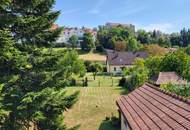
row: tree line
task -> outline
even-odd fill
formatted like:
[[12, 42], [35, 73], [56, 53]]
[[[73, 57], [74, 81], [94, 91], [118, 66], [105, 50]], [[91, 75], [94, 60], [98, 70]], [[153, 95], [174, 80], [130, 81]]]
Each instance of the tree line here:
[[152, 32], [147, 32], [144, 30], [139, 30], [136, 32], [135, 32], [129, 28], [121, 26], [114, 27], [110, 28], [108, 28], [105, 26], [100, 26], [98, 31], [96, 44], [100, 49], [99, 45], [100, 46], [106, 49], [112, 49], [120, 51], [135, 51], [143, 48], [144, 45], [157, 44], [162, 47], [176, 47], [174, 46], [183, 47], [187, 47], [190, 43], [190, 29], [185, 29], [185, 28], [178, 33], [167, 34], [163, 33], [160, 31], [155, 30]]

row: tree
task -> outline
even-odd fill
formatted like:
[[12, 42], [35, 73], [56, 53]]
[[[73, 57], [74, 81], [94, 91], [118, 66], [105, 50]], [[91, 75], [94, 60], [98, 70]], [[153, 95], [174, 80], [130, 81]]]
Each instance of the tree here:
[[120, 51], [125, 51], [126, 49], [126, 43], [123, 41], [119, 41], [117, 42], [116, 42], [115, 46], [115, 50]]
[[96, 77], [97, 73], [98, 73], [103, 71], [103, 68], [101, 64], [97, 63], [94, 63], [90, 65], [91, 69], [91, 70], [93, 73], [94, 80], [96, 80]]
[[[53, 130], [57, 130], [59, 129], [64, 130], [67, 128], [63, 123], [63, 119], [62, 114], [65, 110], [70, 108], [77, 100], [78, 92], [71, 95], [66, 95], [64, 87], [68, 86], [70, 80], [73, 75], [84, 75], [84, 69], [83, 62], [79, 60], [76, 52], [70, 51], [67, 52], [63, 51], [54, 51], [50, 48], [45, 51], [41, 47], [48, 46], [53, 43], [62, 29], [54, 30], [50, 29], [52, 25], [58, 16], [60, 12], [53, 12], [51, 9], [55, 1], [51, 0], [42, 1], [38, 0], [27, 1], [25, 0], [18, 0], [9, 2], [4, 0], [7, 3], [1, 3], [0, 6], [0, 59], [0, 75], [1, 77], [0, 82], [2, 87], [1, 92], [1, 99], [0, 108], [7, 112], [4, 114], [0, 113], [1, 120], [0, 128], [8, 130], [29, 129], [31, 125], [36, 127], [36, 129], [41, 130], [48, 129]], [[72, 61], [68, 61], [71, 57]]]
[[155, 57], [149, 57], [149, 58], [145, 60], [145, 65], [147, 69], [148, 67], [149, 73], [149, 77], [151, 77], [151, 78], [158, 75], [161, 70], [162, 57], [158, 56], [153, 56]]
[[148, 33], [144, 30], [138, 30], [137, 32], [138, 36], [137, 34], [137, 39], [140, 43], [145, 44], [149, 44], [150, 42], [150, 37], [149, 33]]
[[147, 81], [149, 77], [148, 77], [149, 72], [145, 65], [145, 61], [142, 59], [137, 59], [134, 64], [133, 67], [127, 68], [125, 70], [125, 74], [128, 78], [127, 79], [127, 86], [129, 90], [130, 91], [131, 91], [138, 87], [142, 85]]
[[94, 44], [93, 36], [89, 33], [85, 33], [83, 37], [83, 40], [81, 44], [81, 49], [84, 51], [89, 51], [93, 48], [94, 48], [95, 45]]
[[156, 44], [152, 44], [144, 46], [144, 50], [148, 52], [150, 56], [162, 56], [166, 54], [166, 49]]
[[179, 50], [177, 51], [172, 53], [168, 53], [163, 59], [161, 65], [161, 71], [174, 71], [181, 75], [186, 68], [190, 65], [189, 62], [190, 62], [189, 59], [188, 55], [183, 52], [184, 51]]
[[69, 39], [70, 44], [71, 42], [72, 48], [76, 48], [78, 43], [78, 37], [75, 35], [71, 36]]
[[137, 51], [140, 47], [140, 45], [134, 37], [130, 37], [127, 43], [127, 47], [126, 45], [127, 51]]
[[109, 49], [116, 49], [115, 47], [117, 43], [118, 42], [123, 41], [121, 42], [125, 42], [125, 44], [126, 44], [130, 37], [134, 37], [135, 39], [135, 35], [134, 31], [129, 28], [126, 28], [122, 26], [120, 26], [109, 28], [102, 26], [104, 27], [99, 27], [99, 30], [97, 35], [97, 39], [98, 43], [102, 45], [104, 48]]
[[6, 1], [5, 4], [1, 4], [0, 27], [3, 28], [9, 28], [9, 29], [14, 36], [15, 42], [24, 45], [46, 46], [48, 46], [54, 42], [57, 38], [62, 30], [62, 28], [59, 28], [55, 30], [52, 30], [51, 27], [58, 17], [60, 13], [59, 11], [52, 11], [53, 6], [55, 2], [55, 0], [45, 0], [47, 1], [41, 0], [34, 0], [30, 1], [22, 0], [16, 0], [9, 2], [11, 0], [3, 0]]
[[163, 37], [159, 37], [158, 40], [158, 44], [163, 47], [170, 47], [171, 45], [170, 41], [167, 37], [161, 36]]

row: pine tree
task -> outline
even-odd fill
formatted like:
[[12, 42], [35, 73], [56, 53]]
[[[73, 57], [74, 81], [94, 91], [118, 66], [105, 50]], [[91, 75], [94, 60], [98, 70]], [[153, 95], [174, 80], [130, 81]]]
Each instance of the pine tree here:
[[56, 29], [57, 30], [52, 30], [51, 28], [53, 24], [58, 17], [60, 13], [59, 11], [52, 11], [52, 8], [55, 2], [55, 0], [12, 0], [10, 3], [10, 0], [4, 0], [4, 4], [0, 4], [0, 13], [1, 11], [0, 18], [0, 27], [3, 28], [5, 27], [10, 29], [17, 43], [20, 43], [24, 45], [28, 45], [44, 46], [48, 46], [55, 41], [57, 37], [62, 30], [62, 28]]
[[66, 126], [63, 123], [63, 117], [61, 116], [63, 112], [68, 109], [76, 102], [78, 93], [66, 96], [66, 93], [64, 87], [68, 86], [72, 75], [84, 75], [85, 71], [84, 65], [82, 61], [78, 59], [76, 52], [72, 51], [60, 51], [62, 52], [48, 51], [51, 49], [43, 49], [38, 47], [50, 46], [53, 43], [61, 30], [62, 29], [55, 30], [51, 30], [52, 25], [58, 16], [60, 12], [53, 12], [51, 9], [55, 1], [51, 0], [4, 0], [0, 2], [0, 75], [1, 76], [0, 83], [0, 89], [1, 93], [0, 98], [0, 108], [4, 111], [0, 111], [0, 129], [7, 130], [13, 130], [28, 129], [33, 126], [39, 130], [65, 130]]

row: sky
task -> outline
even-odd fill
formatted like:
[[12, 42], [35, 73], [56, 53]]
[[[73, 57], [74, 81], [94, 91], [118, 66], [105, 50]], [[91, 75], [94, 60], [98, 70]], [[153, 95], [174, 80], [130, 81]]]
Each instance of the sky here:
[[93, 28], [94, 27], [98, 27], [98, 25], [103, 25], [107, 22], [112, 22], [128, 24], [134, 24], [136, 27], [136, 29], [144, 29], [148, 31], [154, 30], [154, 29], [162, 31], [166, 33], [179, 32], [183, 28], [190, 28], [190, 0], [57, 0], [53, 10], [60, 10], [61, 14], [56, 22], [59, 26], [80, 27], [84, 26]]

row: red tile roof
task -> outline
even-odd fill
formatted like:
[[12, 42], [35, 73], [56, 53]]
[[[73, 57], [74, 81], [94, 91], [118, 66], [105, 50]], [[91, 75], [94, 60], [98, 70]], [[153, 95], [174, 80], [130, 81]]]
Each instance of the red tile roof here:
[[144, 84], [143, 86], [135, 90], [126, 96], [122, 96], [116, 103], [122, 113], [128, 122], [130, 126], [133, 130], [158, 130], [156, 129], [167, 130], [171, 129], [180, 130], [190, 130], [190, 100], [180, 97], [174, 94], [172, 94], [162, 90], [161, 89], [149, 84]]

